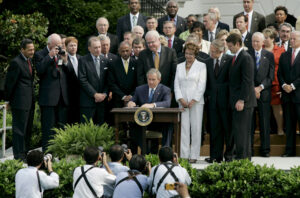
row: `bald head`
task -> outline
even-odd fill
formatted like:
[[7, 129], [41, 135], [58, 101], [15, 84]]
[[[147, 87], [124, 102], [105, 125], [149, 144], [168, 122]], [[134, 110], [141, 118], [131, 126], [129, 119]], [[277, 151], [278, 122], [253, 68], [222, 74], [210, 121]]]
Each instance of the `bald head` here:
[[62, 46], [62, 43], [61, 38], [58, 34], [54, 33], [52, 34], [48, 37], [47, 42], [48, 47], [50, 50], [54, 47], [58, 46]]

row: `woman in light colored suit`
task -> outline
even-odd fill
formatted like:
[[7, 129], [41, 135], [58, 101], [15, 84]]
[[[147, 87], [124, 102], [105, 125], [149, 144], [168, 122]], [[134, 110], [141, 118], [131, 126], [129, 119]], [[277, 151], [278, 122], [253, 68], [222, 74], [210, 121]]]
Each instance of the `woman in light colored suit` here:
[[204, 95], [206, 84], [207, 73], [205, 64], [196, 60], [195, 58], [199, 50], [198, 46], [193, 43], [186, 43], [184, 49], [186, 61], [182, 63], [177, 65], [177, 68], [174, 85], [176, 101], [178, 102], [180, 108], [185, 108], [185, 110], [182, 114], [181, 121], [181, 147], [180, 153], [182, 158], [190, 159], [190, 163], [195, 163], [200, 154], [200, 153], [202, 122], [204, 102]]

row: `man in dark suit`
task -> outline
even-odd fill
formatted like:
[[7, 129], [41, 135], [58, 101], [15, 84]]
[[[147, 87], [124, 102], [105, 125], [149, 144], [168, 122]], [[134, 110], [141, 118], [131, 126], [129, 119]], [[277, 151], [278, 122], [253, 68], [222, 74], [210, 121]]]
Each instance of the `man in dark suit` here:
[[138, 55], [139, 57], [140, 52], [146, 48], [145, 45], [145, 40], [142, 38], [138, 38], [140, 37], [136, 38], [135, 38], [132, 43], [132, 47], [133, 55], [132, 57], [136, 60], [138, 60]]
[[165, 36], [168, 43], [168, 47], [171, 48], [172, 48], [176, 51], [177, 57], [179, 57], [183, 56], [183, 46], [185, 42], [184, 40], [180, 39], [176, 36], [175, 37], [176, 28], [175, 24], [171, 21], [166, 21], [164, 22], [163, 31]]
[[68, 57], [66, 52], [59, 50], [62, 45], [60, 36], [56, 33], [49, 35], [47, 45], [44, 49], [39, 51], [35, 53], [36, 67], [37, 73], [40, 79], [39, 92], [39, 103], [41, 110], [42, 139], [42, 145], [44, 153], [47, 149], [48, 143], [51, 138], [53, 138], [54, 132], [52, 129], [55, 127], [62, 127], [67, 121], [67, 108], [69, 104], [68, 87], [67, 76], [69, 71], [68, 68], [68, 64], [71, 64], [68, 61]]
[[134, 58], [130, 56], [131, 52], [131, 47], [129, 43], [125, 41], [120, 43], [119, 52], [120, 56], [116, 59], [110, 63], [109, 70], [109, 87], [113, 94], [112, 98], [113, 102], [113, 106], [116, 108], [120, 108], [126, 106], [131, 99], [134, 94], [135, 89], [137, 84], [137, 78], [136, 74], [137, 62]]
[[224, 140], [226, 145], [225, 161], [232, 161], [233, 143], [233, 138], [231, 128], [231, 115], [229, 103], [229, 77], [228, 79], [229, 68], [232, 62], [232, 56], [223, 54], [224, 50], [224, 43], [217, 39], [212, 42], [210, 46], [210, 58], [205, 61], [207, 68], [207, 81], [206, 96], [208, 99], [208, 106], [210, 126], [210, 158], [207, 158], [204, 160], [210, 163], [215, 162], [221, 162], [223, 158]]
[[279, 61], [278, 77], [279, 83], [282, 88], [282, 101], [284, 117], [286, 137], [286, 148], [285, 152], [281, 157], [290, 157], [295, 156], [296, 152], [296, 129], [297, 121], [300, 122], [300, 76], [299, 78], [300, 72], [300, 57], [299, 53], [300, 45], [300, 31], [296, 31], [291, 33], [291, 37], [290, 42], [292, 49], [282, 54]]
[[252, 34], [249, 32], [247, 31], [248, 17], [241, 13], [236, 16], [236, 28], [240, 31], [242, 36], [242, 40], [244, 44], [248, 49], [248, 50], [252, 50]]
[[287, 51], [291, 50], [290, 42], [290, 38], [293, 27], [288, 23], [284, 23], [280, 25], [279, 30], [279, 42], [276, 44], [280, 47], [285, 49], [285, 51]]
[[89, 120], [92, 118], [95, 124], [102, 125], [104, 122], [104, 118], [105, 106], [106, 98], [108, 94], [107, 76], [108, 68], [108, 60], [100, 56], [101, 52], [101, 43], [99, 37], [91, 37], [88, 42], [88, 48], [90, 52], [84, 56], [79, 60], [78, 72], [78, 76], [80, 84], [80, 116], [81, 114], [80, 122], [86, 122], [84, 116]]
[[[160, 85], [161, 76], [160, 72], [152, 67], [147, 73], [147, 82], [149, 83], [140, 86], [136, 88], [134, 96], [132, 97], [130, 102], [128, 103], [128, 107], [132, 108], [133, 107], [139, 106], [147, 108], [163, 107], [166, 108], [170, 107], [171, 103], [171, 92], [169, 88], [161, 84]], [[153, 124], [147, 127], [150, 128], [154, 128], [162, 131], [163, 134], [162, 143], [164, 146], [170, 144], [170, 140], [166, 140], [169, 138], [168, 129], [169, 125], [167, 124], [161, 124], [157, 125]], [[135, 135], [138, 146], [142, 147], [142, 137], [140, 131], [141, 130], [136, 129], [135, 131]]]
[[78, 40], [74, 37], [67, 37], [65, 42], [66, 48], [67, 53], [68, 51], [68, 62], [70, 62], [70, 64], [68, 64], [69, 69], [68, 80], [69, 90], [68, 88], [70, 101], [69, 100], [68, 118], [68, 122], [71, 124], [75, 123], [79, 123], [80, 119], [79, 104], [79, 88], [80, 86], [78, 78], [78, 62], [81, 57], [77, 52], [78, 46]]
[[167, 15], [162, 17], [158, 19], [158, 32], [161, 34], [163, 34], [163, 25], [165, 21], [173, 21], [176, 26], [176, 30], [175, 35], [178, 37], [183, 32], [187, 30], [186, 22], [185, 19], [177, 15], [178, 9], [178, 5], [176, 1], [172, 1], [172, 0], [167, 2], [166, 7]]
[[251, 57], [247, 52], [243, 50], [242, 45], [242, 39], [239, 34], [233, 33], [226, 39], [228, 47], [232, 54], [234, 54], [233, 60], [229, 70], [229, 99], [230, 105], [232, 109], [232, 132], [234, 137], [234, 141], [236, 150], [236, 159], [244, 159], [246, 158], [251, 159], [251, 122], [253, 113], [253, 109], [256, 105], [256, 100], [254, 90], [254, 65], [253, 61]]
[[117, 35], [112, 34], [108, 32], [109, 27], [109, 23], [107, 19], [108, 18], [103, 17], [99, 17], [96, 23], [96, 27], [99, 33], [94, 36], [104, 35], [109, 37], [110, 39], [110, 48], [109, 52], [115, 54], [117, 54], [118, 49], [118, 45], [119, 43]]
[[243, 0], [243, 2], [244, 12], [239, 13], [233, 17], [233, 27], [236, 28], [236, 22], [235, 22], [237, 15], [241, 14], [241, 13], [247, 16], [248, 18], [248, 22], [247, 31], [253, 34], [253, 33], [258, 31], [261, 32], [265, 29], [266, 26], [265, 21], [265, 17], [259, 13], [255, 11], [253, 11], [253, 8], [254, 0]]
[[130, 10], [130, 13], [118, 19], [116, 30], [116, 33], [118, 37], [119, 41], [119, 42], [123, 41], [123, 36], [125, 32], [131, 31], [134, 26], [139, 25], [143, 27], [145, 30], [146, 26], [146, 21], [147, 17], [142, 15], [143, 14], [139, 13], [140, 8], [140, 4], [139, 0], [128, 0], [129, 4], [128, 6]]
[[252, 124], [252, 136], [251, 134], [252, 155], [254, 155], [253, 148], [253, 142], [256, 125], [256, 110], [258, 111], [259, 119], [260, 137], [261, 145], [260, 152], [261, 156], [265, 157], [269, 157], [270, 147], [270, 118], [271, 120], [270, 114], [271, 92], [272, 82], [274, 78], [274, 54], [262, 48], [264, 40], [264, 35], [259, 32], [255, 32], [252, 37], [252, 42], [253, 50], [248, 51], [252, 58], [255, 63], [254, 72], [254, 84], [255, 88], [254, 88], [257, 101], [257, 108], [254, 109]]
[[205, 14], [203, 19], [203, 23], [205, 26], [206, 30], [207, 31], [203, 32], [203, 39], [204, 39], [211, 42], [215, 39], [217, 35], [220, 30], [216, 25], [217, 21], [217, 17], [215, 13], [207, 13], [209, 14]]
[[34, 46], [33, 42], [29, 39], [24, 39], [21, 43], [21, 53], [11, 61], [8, 71], [6, 75], [5, 86], [5, 94], [11, 108], [13, 120], [12, 126], [13, 134], [13, 150], [14, 158], [17, 159], [26, 160], [26, 155], [29, 149], [29, 145], [31, 137], [31, 132], [33, 121], [35, 104], [34, 103], [34, 73], [32, 65], [32, 60], [34, 53]]
[[215, 13], [217, 17], [217, 25], [216, 23], [217, 28], [221, 29], [220, 30], [224, 29], [228, 31], [229, 32], [230, 30], [229, 25], [220, 21], [221, 16], [220, 11], [218, 7], [211, 7], [208, 11], [208, 12]]
[[111, 42], [110, 38], [107, 36], [106, 36], [103, 35], [99, 36], [101, 44], [101, 56], [105, 57], [108, 61], [114, 61], [112, 60], [117, 59], [117, 55], [110, 52]]

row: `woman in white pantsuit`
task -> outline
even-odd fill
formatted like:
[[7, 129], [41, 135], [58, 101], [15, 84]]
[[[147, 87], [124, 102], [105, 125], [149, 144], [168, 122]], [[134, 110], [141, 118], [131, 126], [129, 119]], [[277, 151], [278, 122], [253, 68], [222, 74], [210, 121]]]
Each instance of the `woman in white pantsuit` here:
[[174, 85], [175, 96], [180, 108], [185, 108], [185, 112], [182, 112], [181, 119], [181, 141], [180, 154], [182, 158], [190, 159], [190, 163], [195, 163], [200, 154], [201, 136], [202, 124], [204, 101], [204, 95], [206, 84], [207, 73], [205, 64], [196, 60], [195, 58], [199, 50], [198, 46], [193, 43], [186, 43], [184, 50], [186, 61], [182, 63], [177, 65], [177, 67]]

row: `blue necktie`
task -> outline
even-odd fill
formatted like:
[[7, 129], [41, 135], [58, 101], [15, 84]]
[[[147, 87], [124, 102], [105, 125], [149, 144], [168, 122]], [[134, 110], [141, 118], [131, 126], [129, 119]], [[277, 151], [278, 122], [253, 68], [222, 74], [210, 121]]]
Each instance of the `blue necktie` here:
[[259, 69], [259, 65], [260, 61], [259, 53], [257, 51], [256, 54], [256, 68]]
[[153, 102], [152, 101], [153, 95], [154, 93], [154, 89], [151, 88], [151, 91], [149, 95], [148, 102], [149, 103]]

